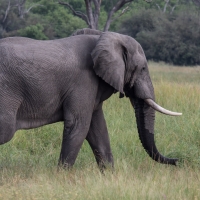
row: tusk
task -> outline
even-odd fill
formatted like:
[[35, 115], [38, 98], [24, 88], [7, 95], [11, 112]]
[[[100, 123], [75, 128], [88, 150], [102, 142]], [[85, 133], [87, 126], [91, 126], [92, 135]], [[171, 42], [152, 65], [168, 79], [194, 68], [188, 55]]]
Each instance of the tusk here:
[[173, 112], [166, 109], [160, 106], [153, 101], [154, 100], [149, 99], [145, 99], [144, 101], [155, 110], [164, 114], [174, 116], [178, 116], [183, 114], [181, 113]]

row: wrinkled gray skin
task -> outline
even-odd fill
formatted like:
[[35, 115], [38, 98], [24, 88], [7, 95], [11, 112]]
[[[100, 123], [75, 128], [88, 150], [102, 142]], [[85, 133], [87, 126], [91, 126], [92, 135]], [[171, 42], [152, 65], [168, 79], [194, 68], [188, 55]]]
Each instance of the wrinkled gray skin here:
[[171, 164], [176, 165], [176, 159], [171, 159], [163, 157], [156, 148], [154, 141], [154, 125], [155, 111], [144, 102], [144, 99], [150, 98], [154, 100], [154, 91], [149, 74], [146, 58], [140, 44], [132, 38], [127, 36], [111, 32], [102, 33], [93, 31], [89, 29], [84, 29], [83, 32], [79, 31], [72, 36], [67, 38], [49, 41], [41, 41], [25, 38], [17, 37], [1, 39], [0, 42], [0, 145], [9, 141], [17, 130], [22, 129], [29, 129], [60, 121], [64, 121], [63, 139], [59, 162], [60, 165], [69, 167], [73, 165], [84, 139], [88, 141], [94, 153], [95, 157], [100, 169], [103, 169], [107, 163], [113, 165], [113, 158], [110, 146], [110, 142], [102, 108], [103, 101], [107, 99], [115, 92], [119, 91], [121, 97], [125, 95], [129, 97], [135, 111], [139, 136], [143, 146], [151, 158], [161, 163]]

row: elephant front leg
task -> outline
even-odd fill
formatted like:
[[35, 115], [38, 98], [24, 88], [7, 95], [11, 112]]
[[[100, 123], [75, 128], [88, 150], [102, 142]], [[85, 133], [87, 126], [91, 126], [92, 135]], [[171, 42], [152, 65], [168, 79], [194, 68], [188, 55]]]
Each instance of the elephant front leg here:
[[72, 167], [75, 162], [76, 159], [79, 151], [82, 145], [84, 140], [86, 137], [88, 131], [91, 118], [92, 117], [86, 116], [84, 118], [82, 117], [75, 117], [77, 116], [73, 114], [68, 111], [66, 115], [65, 114], [64, 126], [63, 137], [61, 151], [59, 161], [59, 167], [70, 168]]
[[113, 157], [110, 146], [110, 142], [106, 124], [106, 121], [105, 121], [103, 112], [102, 107], [102, 103], [99, 107], [99, 109], [93, 112], [92, 118], [89, 131], [87, 136], [86, 138], [90, 145], [92, 149], [98, 165], [101, 171], [103, 171], [106, 167], [107, 166], [111, 166], [112, 169], [114, 165], [113, 158]]

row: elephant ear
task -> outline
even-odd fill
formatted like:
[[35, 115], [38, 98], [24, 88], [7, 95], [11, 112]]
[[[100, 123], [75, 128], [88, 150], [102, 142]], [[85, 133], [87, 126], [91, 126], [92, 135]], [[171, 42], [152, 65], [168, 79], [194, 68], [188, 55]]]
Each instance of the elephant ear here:
[[124, 45], [123, 44], [123, 37], [126, 37], [119, 34], [110, 32], [104, 32], [106, 33], [102, 33], [98, 41], [96, 46], [92, 52], [91, 54], [94, 64], [94, 69], [95, 73], [116, 90], [120, 92], [121, 94], [125, 94], [124, 93], [123, 89], [124, 85], [125, 63], [123, 57], [125, 53], [126, 49]]

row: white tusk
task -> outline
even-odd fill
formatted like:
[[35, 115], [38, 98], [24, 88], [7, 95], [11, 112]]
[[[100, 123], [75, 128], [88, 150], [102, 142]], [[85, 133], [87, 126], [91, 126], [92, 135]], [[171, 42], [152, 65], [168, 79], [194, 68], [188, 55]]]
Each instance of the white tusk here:
[[173, 112], [166, 109], [162, 107], [157, 104], [151, 99], [145, 99], [144, 101], [155, 110], [164, 114], [174, 116], [178, 116], [183, 114], [181, 113]]

